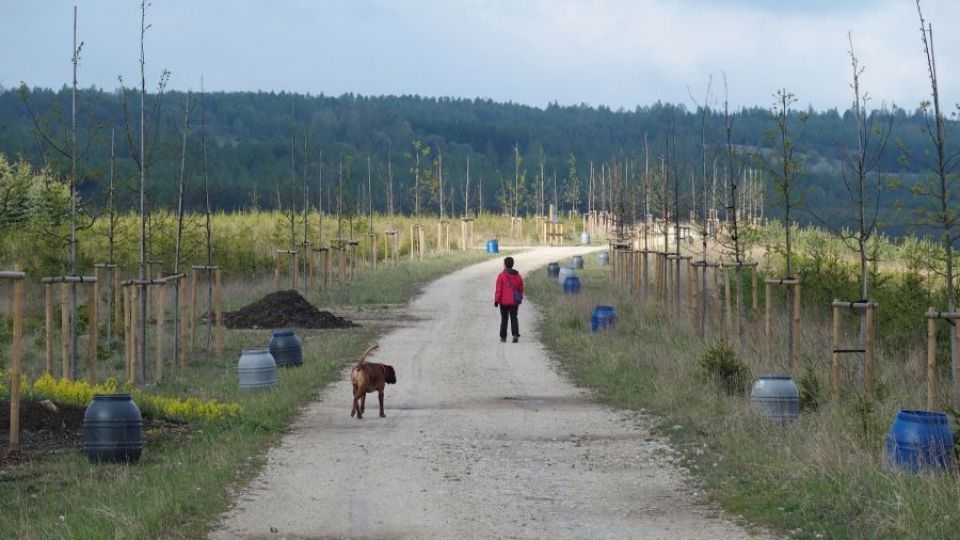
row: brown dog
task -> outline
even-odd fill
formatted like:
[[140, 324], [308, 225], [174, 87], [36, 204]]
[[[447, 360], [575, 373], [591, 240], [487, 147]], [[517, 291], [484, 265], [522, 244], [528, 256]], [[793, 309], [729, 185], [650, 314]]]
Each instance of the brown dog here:
[[367, 348], [360, 356], [358, 363], [351, 372], [351, 377], [353, 388], [353, 401], [351, 415], [361, 419], [365, 409], [365, 398], [367, 393], [377, 391], [380, 405], [380, 417], [385, 417], [384, 410], [384, 392], [385, 384], [396, 384], [396, 378], [394, 367], [380, 363], [366, 363], [366, 359], [373, 351], [377, 349], [379, 345], [374, 345]]

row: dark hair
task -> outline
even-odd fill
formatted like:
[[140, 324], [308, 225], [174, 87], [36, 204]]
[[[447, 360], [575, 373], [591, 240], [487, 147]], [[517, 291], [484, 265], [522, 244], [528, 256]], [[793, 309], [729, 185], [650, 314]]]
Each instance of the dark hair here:
[[504, 260], [504, 264], [506, 268], [511, 269], [512, 269], [514, 264], [514, 260], [513, 258], [508, 256]]

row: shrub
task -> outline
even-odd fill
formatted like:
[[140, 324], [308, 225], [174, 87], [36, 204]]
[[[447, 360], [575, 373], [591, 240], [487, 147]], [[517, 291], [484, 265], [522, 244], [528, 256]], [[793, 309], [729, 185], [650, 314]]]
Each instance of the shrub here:
[[724, 392], [730, 395], [744, 395], [750, 377], [749, 371], [743, 363], [737, 356], [736, 352], [725, 342], [721, 342], [705, 351], [700, 357], [699, 364], [702, 378], [716, 382]]
[[798, 381], [799, 397], [799, 406], [801, 411], [817, 411], [825, 399], [822, 382], [813, 367], [808, 365], [801, 376]]
[[128, 387], [121, 388], [114, 378], [109, 378], [105, 383], [91, 386], [87, 381], [70, 381], [66, 379], [56, 379], [46, 373], [32, 384], [32, 396], [38, 399], [48, 398], [59, 402], [83, 407], [89, 404], [95, 394], [112, 394], [121, 391], [129, 392], [142, 410], [156, 417], [186, 421], [221, 421], [239, 417], [242, 412], [241, 405], [234, 403], [225, 403], [214, 400], [202, 400], [195, 398], [179, 398], [146, 394], [136, 388]]

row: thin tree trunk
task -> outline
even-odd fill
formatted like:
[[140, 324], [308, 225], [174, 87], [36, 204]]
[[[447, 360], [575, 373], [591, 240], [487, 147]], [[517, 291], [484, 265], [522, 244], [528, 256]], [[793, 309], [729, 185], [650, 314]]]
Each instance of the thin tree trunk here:
[[147, 255], [146, 250], [146, 179], [147, 157], [145, 153], [145, 51], [144, 41], [147, 28], [145, 22], [146, 0], [141, 0], [141, 9], [140, 70], [141, 77], [140, 100], [140, 234], [139, 273], [140, 286], [139, 303], [140, 314], [139, 321], [139, 340], [137, 384], [143, 384], [146, 379], [146, 344], [147, 308], [147, 286], [142, 283], [147, 279], [146, 262]]
[[[190, 92], [187, 91], [184, 113], [180, 169], [178, 195], [177, 220], [174, 268], [173, 272], [175, 275], [180, 273], [184, 208], [184, 197], [186, 154], [189, 125], [190, 103]], [[181, 284], [181, 279], [175, 282], [173, 313], [174, 356], [180, 353], [180, 331], [179, 308]]]
[[[79, 50], [77, 46], [77, 7], [74, 5], [73, 34], [73, 78], [71, 98], [72, 105], [71, 152], [71, 168], [70, 187], [71, 209], [71, 238], [70, 242], [71, 256], [71, 274], [75, 276], [79, 274], [77, 246], [77, 193], [76, 189], [77, 177], [77, 68], [79, 60]], [[71, 345], [69, 378], [74, 381], [77, 377], [77, 347], [78, 343], [77, 326], [77, 283], [70, 283], [70, 337]], [[96, 331], [96, 328], [89, 331]]]

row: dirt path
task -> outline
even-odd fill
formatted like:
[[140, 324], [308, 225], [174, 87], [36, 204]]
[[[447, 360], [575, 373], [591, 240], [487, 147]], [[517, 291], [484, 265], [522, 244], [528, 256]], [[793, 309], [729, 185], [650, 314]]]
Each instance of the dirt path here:
[[[498, 342], [499, 313], [492, 304], [493, 281], [502, 264], [499, 258], [454, 273], [433, 283], [410, 307], [417, 324], [398, 329], [383, 338], [373, 360], [394, 364], [400, 381], [386, 391], [386, 418], [377, 418], [376, 394], [371, 394], [363, 421], [350, 418], [350, 388], [347, 373], [304, 412], [280, 445], [269, 452], [267, 465], [225, 516], [212, 538], [738, 538], [750, 535], [702, 503], [699, 496], [684, 483], [682, 471], [670, 464], [669, 448], [649, 435], [643, 419], [596, 405], [557, 373], [533, 332], [532, 310], [526, 303], [521, 309], [520, 344]], [[579, 251], [575, 248], [541, 248], [517, 256], [517, 268], [524, 272]]]

